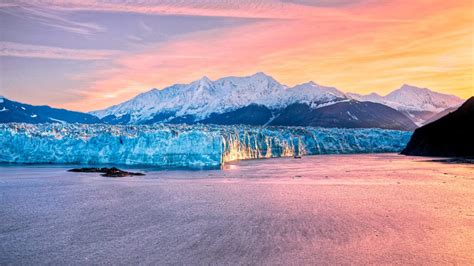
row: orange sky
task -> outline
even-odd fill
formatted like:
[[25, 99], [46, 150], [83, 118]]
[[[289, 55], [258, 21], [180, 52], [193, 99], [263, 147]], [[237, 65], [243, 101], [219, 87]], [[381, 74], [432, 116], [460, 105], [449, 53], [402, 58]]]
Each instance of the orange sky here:
[[73, 91], [80, 97], [53, 104], [57, 106], [86, 111], [102, 108], [121, 102], [153, 87], [162, 88], [177, 83], [186, 83], [206, 75], [212, 79], [233, 75], [249, 75], [262, 70], [284, 84], [293, 85], [311, 80], [321, 85], [334, 86], [345, 92], [367, 93], [376, 92], [383, 95], [399, 87], [405, 83], [467, 98], [474, 95], [473, 67], [474, 61], [474, 9], [472, 0], [422, 0], [412, 1], [404, 0], [312, 1], [308, 0], [279, 2], [271, 1], [216, 2], [207, 0], [205, 5], [193, 4], [173, 5], [173, 0], [161, 5], [142, 7], [75, 3], [70, 7], [55, 3], [60, 8], [100, 10], [110, 12], [134, 12], [147, 15], [178, 14], [182, 15], [232, 17], [237, 19], [255, 18], [255, 21], [229, 27], [220, 27], [180, 34], [161, 42], [148, 42], [140, 44], [137, 49], [104, 53], [104, 62], [92, 71], [76, 74], [72, 79], [84, 82]]

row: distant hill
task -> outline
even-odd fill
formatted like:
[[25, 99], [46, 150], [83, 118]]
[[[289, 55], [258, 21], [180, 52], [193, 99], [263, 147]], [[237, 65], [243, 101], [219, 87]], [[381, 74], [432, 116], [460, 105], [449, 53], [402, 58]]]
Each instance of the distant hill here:
[[35, 106], [12, 101], [3, 97], [0, 97], [0, 123], [19, 122], [36, 124], [39, 123], [80, 123], [87, 124], [100, 123], [100, 119], [95, 116], [85, 113], [70, 111], [63, 109], [52, 108], [48, 106]]
[[405, 149], [401, 153], [407, 155], [426, 156], [453, 157], [474, 157], [474, 97], [471, 97], [460, 107], [455, 111], [431, 123], [416, 129]]
[[290, 105], [284, 109], [272, 110], [264, 106], [252, 105], [229, 112], [221, 114], [212, 114], [209, 118], [198, 121], [198, 123], [228, 125], [236, 124], [259, 125], [282, 126], [300, 126], [352, 128], [378, 128], [404, 130], [413, 130], [417, 127], [412, 121], [398, 111], [384, 105], [375, 103], [367, 102], [350, 101], [346, 102], [341, 102], [315, 109], [308, 105], [301, 103], [297, 103]]
[[397, 110], [381, 104], [369, 102], [349, 101], [345, 102], [341, 102], [315, 109], [305, 104], [293, 104], [282, 110], [280, 114], [269, 123], [269, 125], [296, 126], [335, 127], [350, 128], [377, 128], [403, 130], [413, 130], [418, 127], [408, 118]]

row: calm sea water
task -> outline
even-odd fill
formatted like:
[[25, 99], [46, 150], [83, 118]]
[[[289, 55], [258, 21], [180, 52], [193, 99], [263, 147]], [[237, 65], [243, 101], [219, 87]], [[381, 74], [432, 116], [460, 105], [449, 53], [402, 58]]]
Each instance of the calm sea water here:
[[0, 167], [0, 264], [264, 264], [351, 264], [410, 263], [421, 264], [474, 263], [474, 166], [467, 164], [451, 164], [431, 162], [429, 158], [407, 157], [391, 154], [309, 156], [299, 159], [287, 158], [246, 161], [227, 164], [220, 170], [191, 171], [179, 170], [152, 171], [146, 168], [147, 175], [142, 177], [108, 178], [95, 174], [67, 172], [68, 167], [8, 166]]

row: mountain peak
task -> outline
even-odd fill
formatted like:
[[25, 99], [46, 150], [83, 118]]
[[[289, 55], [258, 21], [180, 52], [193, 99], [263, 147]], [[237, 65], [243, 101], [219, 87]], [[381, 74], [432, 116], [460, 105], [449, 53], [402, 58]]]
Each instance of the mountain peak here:
[[213, 83], [212, 82], [207, 76], [204, 76], [199, 79], [192, 82], [191, 83], [191, 84], [196, 85], [202, 87], [206, 87]]
[[266, 74], [267, 73], [262, 72], [258, 72], [248, 77], [255, 79], [264, 80], [269, 80], [275, 82], [277, 81], [271, 76]]
[[366, 96], [373, 97], [380, 97], [382, 96], [375, 92], [373, 92], [369, 94]]
[[148, 95], [156, 95], [160, 94], [161, 90], [157, 89], [158, 88], [153, 88], [148, 91], [138, 94], [137, 97], [139, 96], [146, 97]]
[[393, 91], [384, 97], [390, 100], [394, 100], [401, 97], [425, 98], [429, 98], [435, 100], [447, 100], [451, 102], [456, 102], [456, 105], [460, 105], [463, 101], [456, 96], [433, 91], [427, 88], [423, 88], [407, 84], [403, 84], [400, 88]]
[[308, 81], [310, 82], [307, 82], [295, 85], [293, 88], [309, 88], [317, 86], [317, 84], [312, 81]]
[[293, 88], [302, 87], [306, 87], [310, 88], [317, 87], [323, 87], [319, 85], [313, 81], [309, 81], [307, 82], [295, 85]]
[[412, 92], [422, 92], [420, 91], [427, 92], [432, 92], [432, 91], [426, 88], [422, 88], [415, 86], [407, 84], [403, 84], [400, 88], [392, 92], [392, 93], [397, 91]]
[[290, 96], [291, 101], [296, 102], [311, 104], [319, 102], [332, 102], [337, 101], [341, 99], [347, 99], [347, 96], [342, 92], [332, 87], [327, 87], [319, 85], [312, 81], [300, 84], [288, 89], [288, 93], [292, 96]]
[[314, 88], [319, 89], [329, 89], [333, 90], [336, 88], [332, 87], [324, 86], [317, 83], [313, 81], [309, 81], [307, 82], [295, 85], [293, 88], [300, 87]]
[[268, 75], [263, 72], [257, 72], [251, 76], [260, 77], [267, 77], [272, 78], [272, 77]]
[[407, 84], [406, 83], [404, 84], [399, 88], [402, 89], [407, 89], [416, 88], [420, 88], [418, 87], [413, 85]]
[[206, 76], [204, 76], [200, 79], [199, 80], [200, 83], [204, 83], [207, 84], [213, 82]]

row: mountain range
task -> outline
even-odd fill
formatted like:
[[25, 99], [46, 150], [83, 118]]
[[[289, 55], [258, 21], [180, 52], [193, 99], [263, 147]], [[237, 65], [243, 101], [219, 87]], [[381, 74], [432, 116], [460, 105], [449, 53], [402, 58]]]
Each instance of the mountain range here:
[[[438, 93], [426, 89], [405, 85], [385, 96], [376, 94], [362, 95], [350, 93], [344, 93], [333, 87], [328, 87], [309, 82], [291, 87], [282, 84], [266, 74], [260, 72], [253, 75], [244, 77], [226, 77], [213, 81], [206, 77], [187, 84], [176, 84], [161, 90], [155, 89], [140, 94], [126, 102], [86, 114], [75, 112], [65, 115], [66, 110], [50, 108], [42, 106], [37, 108], [48, 108], [51, 113], [38, 111], [31, 113], [26, 111], [34, 111], [32, 106], [14, 102], [6, 99], [0, 105], [0, 122], [51, 122], [57, 120], [65, 122], [123, 124], [182, 123], [272, 125], [287, 126], [309, 126], [363, 128], [373, 127], [391, 129], [412, 130], [445, 110], [461, 105], [463, 101], [455, 96]], [[4, 103], [15, 103], [17, 107], [8, 106]]]

